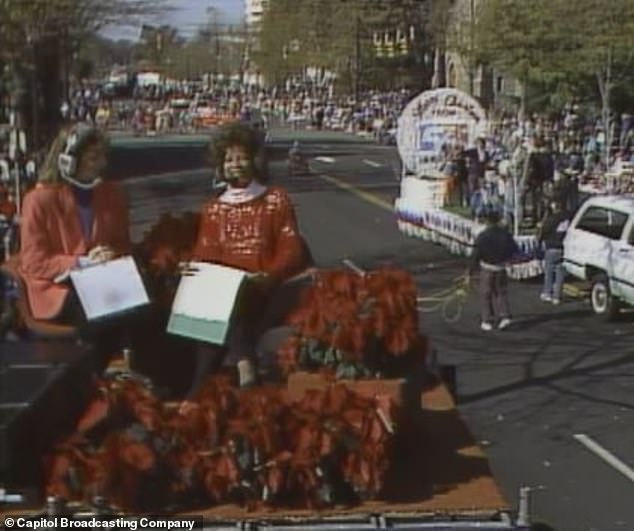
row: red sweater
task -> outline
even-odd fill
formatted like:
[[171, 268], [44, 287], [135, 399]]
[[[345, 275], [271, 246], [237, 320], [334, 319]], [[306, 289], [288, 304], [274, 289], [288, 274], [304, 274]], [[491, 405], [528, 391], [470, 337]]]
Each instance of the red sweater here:
[[245, 270], [249, 272], [265, 272], [278, 281], [284, 281], [300, 271], [305, 265], [303, 240], [299, 233], [294, 209], [286, 192], [278, 188], [268, 188], [264, 194], [250, 201], [238, 204], [223, 203], [217, 198], [213, 198], [203, 206], [199, 232], [193, 256], [194, 260], [216, 263]]

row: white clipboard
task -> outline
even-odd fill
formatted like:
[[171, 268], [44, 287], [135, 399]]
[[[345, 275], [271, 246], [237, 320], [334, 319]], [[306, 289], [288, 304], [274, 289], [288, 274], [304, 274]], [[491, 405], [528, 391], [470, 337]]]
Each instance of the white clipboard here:
[[226, 342], [227, 335], [242, 286], [251, 274], [242, 270], [215, 264], [196, 262], [190, 265], [196, 272], [191, 275], [182, 277], [174, 300], [167, 330], [169, 333], [220, 345]]
[[131, 256], [126, 256], [117, 259], [84, 268], [70, 271], [70, 277], [88, 321], [109, 317], [124, 312], [149, 304], [150, 300], [135, 262]]

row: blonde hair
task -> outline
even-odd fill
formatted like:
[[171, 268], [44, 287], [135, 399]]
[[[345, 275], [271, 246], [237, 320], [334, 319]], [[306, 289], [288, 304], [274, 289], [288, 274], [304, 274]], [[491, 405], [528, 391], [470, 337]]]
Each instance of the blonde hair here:
[[[56, 137], [52, 142], [41, 169], [38, 175], [37, 183], [57, 184], [63, 181], [59, 170], [59, 156], [63, 153], [69, 137], [75, 126], [73, 125], [61, 129]], [[101, 147], [106, 154], [108, 147], [108, 139], [100, 130], [94, 129], [87, 140], [83, 144], [80, 148], [77, 158], [81, 158], [81, 154], [89, 147], [97, 145]]]

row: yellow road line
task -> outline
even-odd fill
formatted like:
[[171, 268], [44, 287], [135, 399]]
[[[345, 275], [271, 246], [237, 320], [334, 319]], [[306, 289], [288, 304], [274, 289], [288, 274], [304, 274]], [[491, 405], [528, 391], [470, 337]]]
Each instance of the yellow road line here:
[[394, 211], [393, 205], [379, 198], [368, 192], [366, 192], [337, 178], [327, 175], [321, 173], [320, 178], [336, 186], [341, 189], [345, 190], [362, 199], [385, 210], [392, 212]]
[[565, 283], [563, 287], [564, 294], [574, 297], [582, 298], [585, 297], [586, 293], [585, 291], [574, 285]]

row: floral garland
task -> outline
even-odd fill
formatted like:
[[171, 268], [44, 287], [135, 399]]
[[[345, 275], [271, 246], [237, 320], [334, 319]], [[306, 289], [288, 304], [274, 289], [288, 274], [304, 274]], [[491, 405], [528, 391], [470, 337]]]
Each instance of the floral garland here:
[[385, 358], [401, 357], [413, 352], [424, 353], [424, 343], [418, 329], [417, 289], [413, 278], [405, 271], [390, 267], [386, 267], [362, 276], [347, 270], [334, 270], [318, 272], [313, 285], [305, 293], [297, 309], [289, 316], [288, 323], [298, 331], [278, 351], [278, 364], [283, 374], [287, 375], [299, 369], [325, 368], [335, 372], [336, 377], [353, 378], [372, 376], [375, 371], [380, 372], [383, 365], [391, 362]]
[[[471, 256], [477, 236], [485, 227], [484, 225], [450, 212], [439, 209], [422, 209], [418, 207], [414, 207], [401, 199], [396, 199], [395, 209], [399, 228], [403, 233], [442, 245], [455, 255]], [[543, 266], [540, 256], [540, 247], [537, 238], [531, 235], [514, 237], [519, 249], [518, 254], [507, 267], [507, 272], [511, 278], [520, 279], [525, 279], [537, 277], [543, 273]]]
[[279, 507], [314, 509], [356, 504], [364, 499], [377, 499], [383, 494], [387, 473], [391, 466], [391, 445], [398, 428], [399, 408], [388, 395], [365, 397], [340, 384], [324, 390], [307, 390], [293, 403], [288, 399], [285, 387], [265, 386], [242, 391], [232, 386], [229, 377], [220, 375], [209, 379], [186, 411], [180, 412], [160, 401], [144, 382], [131, 378], [99, 381], [93, 389], [93, 396], [71, 435], [59, 443], [44, 459], [45, 495], [90, 505], [96, 497], [101, 498], [100, 508], [112, 513], [176, 513], [196, 507], [234, 503], [251, 510]]

